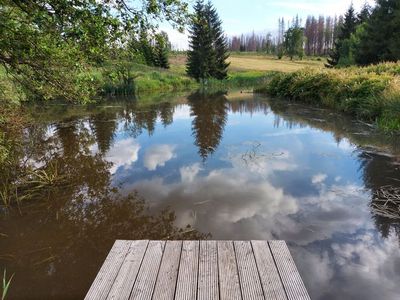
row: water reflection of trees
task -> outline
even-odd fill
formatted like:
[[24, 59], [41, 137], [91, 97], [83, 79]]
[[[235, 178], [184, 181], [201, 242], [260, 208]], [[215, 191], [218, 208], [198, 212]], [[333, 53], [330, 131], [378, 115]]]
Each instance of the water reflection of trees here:
[[[399, 166], [400, 140], [396, 137], [385, 135], [375, 131], [369, 126], [335, 112], [323, 109], [310, 108], [282, 101], [271, 102], [271, 109], [276, 113], [278, 120], [274, 121], [276, 126], [298, 127], [311, 126], [327, 132], [331, 132], [338, 143], [344, 138], [346, 138], [355, 145], [356, 149], [355, 153], [360, 163], [360, 170], [365, 188], [371, 191], [371, 214], [377, 229], [383, 237], [387, 238], [393, 230], [400, 240], [400, 220], [391, 218], [384, 217], [376, 213], [372, 207], [377, 200], [377, 192], [385, 187], [400, 188], [400, 170]], [[388, 153], [394, 153], [390, 156]]]
[[[400, 211], [398, 214], [397, 218], [389, 218], [381, 215], [381, 213], [375, 211], [374, 206], [378, 205], [383, 208], [380, 204], [380, 200], [382, 200], [379, 196], [381, 190], [387, 190], [390, 194], [390, 191], [394, 192], [395, 189], [400, 189], [400, 169], [398, 166], [398, 162], [395, 157], [388, 156], [376, 153], [370, 149], [364, 149], [359, 152], [358, 156], [361, 163], [361, 169], [365, 186], [371, 191], [372, 197], [370, 207], [371, 205], [371, 213], [377, 227], [384, 238], [388, 237], [393, 230], [399, 238], [400, 243]], [[391, 204], [387, 203], [386, 208], [391, 210]]]
[[[156, 214], [150, 212], [145, 201], [138, 194], [122, 195], [111, 184], [110, 163], [105, 160], [104, 152], [112, 140], [113, 132], [107, 128], [106, 133], [101, 131], [102, 125], [96, 127], [97, 133], [93, 135], [85, 120], [72, 119], [53, 126], [38, 125], [26, 132], [25, 156], [20, 161], [20, 165], [29, 163], [46, 172], [55, 172], [55, 167], [57, 180], [50, 184], [43, 183], [40, 189], [36, 183], [34, 193], [30, 184], [20, 191], [27, 193], [32, 192], [29, 201], [20, 203], [20, 210], [12, 209], [7, 214], [0, 217], [1, 238], [0, 262], [11, 272], [16, 274], [12, 284], [17, 287], [11, 290], [10, 298], [70, 298], [75, 299], [82, 298], [115, 239], [203, 239], [207, 237], [190, 227], [179, 228], [174, 225], [175, 213], [168, 209]], [[98, 138], [106, 140], [103, 150], [96, 152], [90, 151], [94, 144], [99, 143]]]
[[189, 103], [191, 110], [191, 116], [194, 117], [192, 124], [192, 134], [195, 139], [195, 145], [199, 148], [198, 152], [201, 158], [204, 160], [210, 155], [214, 153], [221, 141], [226, 123], [228, 107], [227, 103], [228, 101], [224, 93], [206, 94], [196, 93], [188, 96]]

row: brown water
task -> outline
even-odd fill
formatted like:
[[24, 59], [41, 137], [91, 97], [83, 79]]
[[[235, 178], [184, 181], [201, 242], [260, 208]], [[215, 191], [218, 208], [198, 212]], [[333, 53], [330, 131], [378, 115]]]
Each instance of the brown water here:
[[330, 111], [281, 101], [273, 101], [250, 94], [233, 93], [203, 96], [197, 94], [186, 97], [168, 97], [146, 102], [127, 101], [92, 107], [75, 107], [59, 105], [31, 109], [37, 122], [23, 132], [23, 151], [18, 159], [18, 169], [9, 170], [9, 175], [28, 167], [45, 169], [48, 174], [56, 174], [52, 184], [25, 188], [32, 196], [9, 209], [0, 210], [0, 268], [14, 275], [9, 296], [13, 299], [79, 299], [83, 298], [115, 239], [282, 239], [287, 241], [300, 272], [313, 299], [400, 299], [400, 220], [389, 219], [376, 214], [372, 207], [375, 192], [385, 186], [400, 187], [400, 155], [399, 138], [380, 135], [367, 125]]

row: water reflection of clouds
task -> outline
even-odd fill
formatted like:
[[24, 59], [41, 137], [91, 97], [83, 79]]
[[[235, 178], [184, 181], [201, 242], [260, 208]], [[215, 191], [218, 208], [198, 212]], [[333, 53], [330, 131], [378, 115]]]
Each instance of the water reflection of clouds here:
[[145, 166], [149, 171], [153, 171], [157, 169], [157, 167], [166, 165], [164, 164], [173, 158], [177, 156], [174, 152], [177, 146], [164, 144], [165, 145], [158, 145], [152, 146], [146, 150], [143, 161]]
[[312, 292], [312, 299], [363, 299], [367, 300], [384, 299], [392, 300], [397, 299], [399, 294], [400, 270], [400, 254], [398, 250], [398, 244], [395, 235], [389, 236], [386, 240], [379, 241], [373, 231], [363, 231], [351, 236], [351, 241], [343, 239], [341, 242], [329, 242], [323, 246], [317, 242], [305, 247], [291, 247], [292, 253], [300, 270], [304, 270], [302, 274], [306, 284]]
[[116, 141], [112, 148], [107, 152], [106, 157], [106, 161], [112, 162], [112, 166], [110, 170], [111, 174], [115, 174], [120, 167], [127, 169], [132, 166], [132, 164], [136, 162], [138, 158], [138, 153], [140, 149], [140, 145], [135, 139], [131, 138], [127, 138], [125, 139], [121, 139]]
[[[260, 155], [253, 165], [243, 161], [242, 155], [234, 152], [224, 160], [229, 161], [230, 167], [210, 170], [198, 163], [190, 164], [180, 168], [181, 182], [167, 183], [159, 177], [134, 183], [129, 189], [138, 189], [145, 198], [152, 199], [153, 209], [160, 209], [166, 206], [173, 207], [176, 213], [178, 226], [192, 224], [201, 232], [211, 232], [214, 239], [284, 239], [291, 243], [300, 269], [312, 294], [314, 299], [396, 299], [395, 294], [399, 292], [400, 256], [395, 238], [380, 241], [366, 204], [370, 196], [361, 186], [351, 182], [345, 182], [336, 175], [330, 183], [329, 175], [321, 172], [309, 177], [309, 182], [318, 192], [295, 198], [277, 183], [272, 183], [268, 178], [287, 175], [278, 171], [299, 172], [293, 158], [288, 151], [282, 150], [281, 156]], [[386, 280], [384, 290], [377, 288], [381, 280]]]

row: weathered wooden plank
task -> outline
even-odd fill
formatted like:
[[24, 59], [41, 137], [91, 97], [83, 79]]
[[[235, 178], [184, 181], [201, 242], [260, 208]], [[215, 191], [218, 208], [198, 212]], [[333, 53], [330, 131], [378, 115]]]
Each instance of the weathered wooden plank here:
[[129, 299], [130, 294], [134, 285], [137, 275], [149, 242], [148, 240], [140, 240], [136, 241], [132, 241], [130, 247], [123, 263], [112, 287], [107, 299]]
[[309, 300], [310, 298], [302, 280], [285, 242], [283, 241], [270, 241], [269, 245], [284, 287], [289, 300]]
[[251, 243], [247, 241], [235, 241], [234, 244], [236, 255], [240, 283], [242, 294], [243, 299], [264, 299], [264, 296], [255, 260], [252, 248]]
[[141, 300], [151, 299], [156, 281], [165, 245], [165, 241], [150, 241], [147, 247], [147, 249], [140, 268], [134, 285], [131, 294], [130, 299]]
[[219, 299], [218, 274], [218, 266], [217, 245], [217, 241], [200, 241], [199, 262], [198, 289], [197, 299], [201, 300], [212, 299]]
[[271, 299], [286, 300], [287, 298], [285, 291], [283, 286], [277, 269], [267, 241], [251, 241], [255, 258], [261, 281], [263, 287], [264, 295], [266, 299]]
[[175, 296], [175, 300], [191, 300], [197, 298], [197, 284], [198, 276], [199, 254], [199, 241], [183, 241], [180, 263], [178, 274], [177, 284]]
[[87, 300], [101, 300], [106, 298], [112, 286], [117, 275], [126, 256], [130, 246], [132, 242], [130, 241], [116, 240], [106, 259], [96, 277], [85, 298]]
[[220, 296], [221, 300], [238, 300], [242, 299], [239, 280], [237, 263], [236, 262], [236, 257], [232, 241], [217, 241], [218, 255], [219, 280], [220, 284]]
[[156, 284], [153, 296], [153, 299], [160, 300], [170, 300], [174, 299], [176, 285], [182, 246], [182, 241], [167, 241], [166, 244]]

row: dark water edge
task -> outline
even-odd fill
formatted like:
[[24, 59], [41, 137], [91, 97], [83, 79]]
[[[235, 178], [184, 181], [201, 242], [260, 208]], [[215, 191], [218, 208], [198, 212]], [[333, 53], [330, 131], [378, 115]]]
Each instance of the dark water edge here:
[[[397, 136], [383, 135], [366, 124], [332, 111], [284, 101], [273, 101], [262, 96], [239, 91], [230, 93], [165, 95], [152, 99], [133, 101], [128, 99], [109, 101], [100, 105], [86, 106], [57, 105], [32, 107], [31, 111], [35, 124], [25, 129], [21, 139], [23, 151], [18, 159], [18, 169], [33, 168], [58, 173], [53, 184], [36, 189], [30, 199], [0, 213], [0, 268], [15, 273], [9, 299], [79, 299], [84, 296], [115, 239], [282, 239], [286, 240], [313, 299], [396, 299], [400, 292], [399, 220], [382, 217], [372, 208], [378, 191], [385, 187], [400, 188], [400, 142]], [[21, 192], [31, 192], [32, 184], [23, 188]]]

